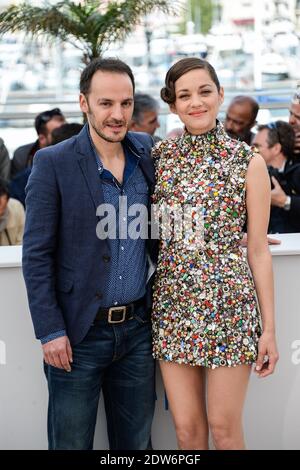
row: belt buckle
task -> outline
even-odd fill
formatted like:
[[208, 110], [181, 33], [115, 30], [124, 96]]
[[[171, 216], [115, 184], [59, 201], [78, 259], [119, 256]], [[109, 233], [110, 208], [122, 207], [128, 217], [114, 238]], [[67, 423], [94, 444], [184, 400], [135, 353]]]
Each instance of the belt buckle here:
[[[119, 307], [111, 307], [109, 308], [108, 317], [108, 323], [114, 324], [119, 323], [121, 323], [125, 321], [126, 315], [126, 306], [121, 306]], [[119, 311], [121, 310], [122, 312], [122, 316], [121, 320], [112, 320], [112, 315], [114, 311]]]

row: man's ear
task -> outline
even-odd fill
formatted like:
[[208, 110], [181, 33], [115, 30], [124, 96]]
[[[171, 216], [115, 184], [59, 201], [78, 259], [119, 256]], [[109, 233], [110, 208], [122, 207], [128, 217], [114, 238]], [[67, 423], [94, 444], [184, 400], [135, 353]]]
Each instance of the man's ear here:
[[41, 148], [46, 147], [48, 145], [47, 138], [44, 134], [40, 134], [39, 133], [38, 138], [40, 145]]
[[282, 151], [282, 147], [280, 143], [278, 141], [273, 147], [274, 150], [277, 155], [281, 153]]
[[79, 102], [81, 110], [83, 113], [87, 113], [89, 111], [89, 107], [88, 102], [86, 96], [82, 93], [80, 93], [79, 98]]

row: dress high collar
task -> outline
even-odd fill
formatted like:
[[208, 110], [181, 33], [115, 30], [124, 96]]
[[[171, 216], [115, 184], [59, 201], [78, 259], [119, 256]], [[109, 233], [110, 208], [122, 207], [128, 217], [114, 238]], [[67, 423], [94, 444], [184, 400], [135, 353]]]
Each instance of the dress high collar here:
[[189, 133], [186, 128], [181, 138], [181, 142], [183, 145], [188, 144], [194, 145], [199, 144], [204, 144], [209, 142], [213, 143], [217, 143], [218, 141], [223, 142], [229, 139], [228, 135], [227, 135], [221, 122], [217, 120], [216, 126], [212, 129], [202, 134], [194, 135]]

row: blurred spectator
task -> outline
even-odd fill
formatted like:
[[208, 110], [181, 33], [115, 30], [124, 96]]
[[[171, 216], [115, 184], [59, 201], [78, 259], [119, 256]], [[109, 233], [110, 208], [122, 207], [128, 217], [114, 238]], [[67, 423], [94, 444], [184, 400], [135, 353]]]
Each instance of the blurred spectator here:
[[37, 115], [35, 119], [35, 127], [38, 137], [38, 138], [34, 143], [30, 143], [17, 148], [15, 151], [11, 164], [11, 178], [15, 177], [17, 173], [32, 165], [32, 159], [37, 150], [46, 147], [52, 143], [52, 131], [66, 122], [64, 116], [59, 108], [54, 108], [54, 109], [45, 111]]
[[25, 190], [31, 171], [31, 167], [27, 167], [21, 171], [19, 171], [15, 177], [11, 179], [10, 183], [9, 188], [10, 193], [13, 198], [21, 202], [25, 209]]
[[52, 145], [54, 145], [76, 135], [82, 130], [83, 126], [82, 124], [76, 123], [66, 123], [61, 126], [57, 128], [52, 131]]
[[25, 219], [25, 215], [24, 210], [22, 204], [18, 201], [10, 197], [8, 187], [6, 181], [0, 178], [0, 246], [17, 245], [21, 245], [22, 243]]
[[295, 157], [299, 159], [300, 157], [300, 91], [299, 91], [297, 92], [296, 92], [291, 102], [289, 113], [290, 113], [289, 122], [292, 127], [293, 127], [295, 134], [295, 144], [294, 151]]
[[8, 151], [5, 145], [3, 140], [0, 138], [0, 178], [4, 178], [3, 179], [8, 181], [10, 176], [10, 160]]
[[251, 130], [256, 123], [256, 118], [258, 113], [259, 107], [258, 103], [250, 96], [238, 95], [232, 99], [228, 107], [224, 124], [225, 129], [228, 135], [232, 138], [245, 142], [249, 145], [251, 145], [255, 134]]
[[137, 93], [134, 96], [134, 109], [132, 118], [129, 129], [130, 131], [139, 132], [144, 132], [150, 134], [154, 139], [156, 141], [160, 140], [160, 138], [154, 135], [156, 129], [160, 127], [158, 119], [158, 112], [159, 106], [156, 100], [147, 94]]
[[[25, 190], [29, 176], [31, 172], [31, 167], [27, 167], [21, 171], [11, 180], [10, 187], [10, 192], [11, 196], [20, 201], [25, 208], [25, 196], [26, 198]], [[83, 127], [83, 125], [76, 123], [65, 123], [53, 129], [51, 137], [49, 140], [54, 145], [75, 135], [79, 133]]]
[[166, 138], [171, 139], [179, 137], [181, 137], [184, 131], [184, 129], [182, 128], [176, 128], [172, 129], [167, 133]]
[[295, 135], [291, 125], [283, 121], [277, 121], [266, 125], [260, 125], [253, 143], [265, 160], [267, 164], [272, 186], [271, 197], [271, 211], [268, 233], [285, 233], [300, 232], [300, 163], [295, 163], [293, 159]]

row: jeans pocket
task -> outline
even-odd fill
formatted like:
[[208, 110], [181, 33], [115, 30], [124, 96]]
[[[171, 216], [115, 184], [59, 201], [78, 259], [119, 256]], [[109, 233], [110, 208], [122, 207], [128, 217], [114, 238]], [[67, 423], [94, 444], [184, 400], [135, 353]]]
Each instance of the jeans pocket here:
[[139, 315], [135, 314], [134, 316], [134, 320], [135, 318], [139, 324], [143, 325], [150, 324], [151, 320], [150, 317], [145, 318], [141, 318]]

